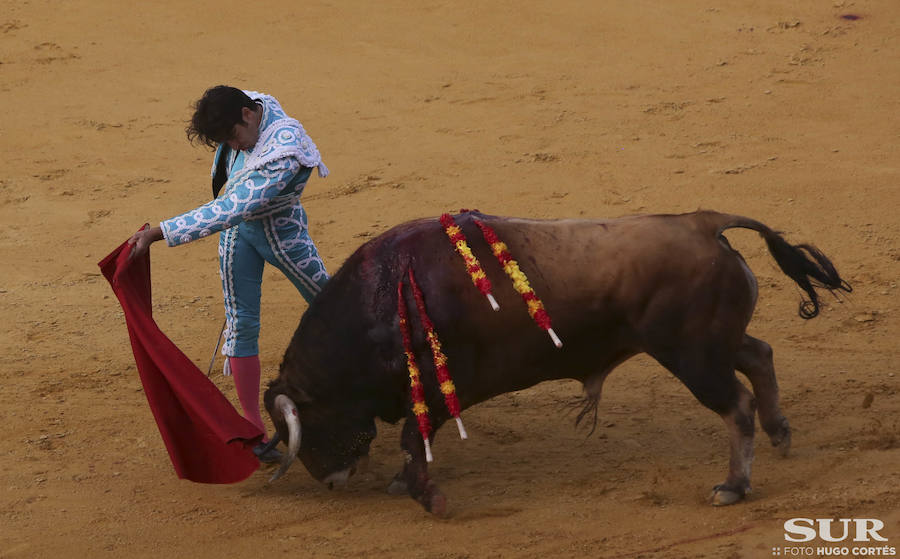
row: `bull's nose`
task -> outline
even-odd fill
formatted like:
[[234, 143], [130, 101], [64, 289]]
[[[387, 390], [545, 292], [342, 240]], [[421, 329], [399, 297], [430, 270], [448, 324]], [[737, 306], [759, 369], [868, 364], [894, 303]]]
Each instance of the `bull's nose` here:
[[350, 477], [355, 471], [355, 466], [327, 475], [322, 481], [331, 489], [335, 486], [342, 487], [346, 486]]

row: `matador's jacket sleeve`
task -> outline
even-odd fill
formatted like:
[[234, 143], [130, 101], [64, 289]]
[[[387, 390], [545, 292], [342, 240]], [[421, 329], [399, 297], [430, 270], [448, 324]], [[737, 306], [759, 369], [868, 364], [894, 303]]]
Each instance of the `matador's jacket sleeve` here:
[[249, 91], [250, 96], [262, 99], [266, 110], [277, 117], [262, 130], [256, 145], [248, 155], [242, 169], [229, 178], [217, 198], [195, 209], [159, 223], [168, 246], [175, 246], [195, 240], [236, 225], [245, 220], [259, 218], [287, 208], [297, 202], [302, 191], [302, 184], [297, 188], [290, 183], [302, 167], [317, 167], [319, 175], [325, 177], [328, 172], [315, 145], [298, 121], [285, 116], [275, 98]]
[[292, 192], [282, 195], [287, 185], [300, 169], [300, 163], [295, 158], [285, 158], [268, 163], [262, 168], [250, 173], [242, 173], [241, 180], [229, 180], [217, 198], [195, 209], [160, 223], [165, 240], [169, 246], [175, 246], [195, 240], [236, 225], [242, 221], [280, 210], [292, 204], [294, 199], [301, 192]]

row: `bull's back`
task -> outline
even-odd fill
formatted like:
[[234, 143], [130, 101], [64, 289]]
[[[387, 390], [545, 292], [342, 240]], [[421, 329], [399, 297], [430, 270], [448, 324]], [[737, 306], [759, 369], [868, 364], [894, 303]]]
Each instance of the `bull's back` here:
[[[738, 258], [716, 239], [717, 214], [703, 213], [674, 216], [643, 216], [606, 220], [536, 220], [467, 214], [457, 219], [491, 283], [502, 311], [494, 313], [468, 277], [463, 262], [438, 223], [421, 222], [411, 228], [401, 228], [398, 238], [413, 242], [399, 247], [398, 254], [412, 249], [410, 265], [423, 288], [432, 317], [447, 348], [456, 348], [457, 360], [477, 369], [477, 379], [494, 379], [497, 392], [508, 391], [511, 380], [520, 389], [550, 378], [583, 378], [624, 356], [645, 351], [654, 341], [654, 325], [674, 317], [702, 322], [698, 315], [715, 313], [714, 305], [707, 304], [710, 291], [734, 288], [725, 285], [743, 279]], [[492, 254], [479, 229], [471, 221], [477, 217], [495, 229], [546, 308], [565, 347], [556, 350], [545, 333], [532, 320], [521, 297]], [[745, 280], [730, 297], [739, 302], [747, 288]], [[510, 379], [507, 371], [516, 371], [515, 379]]]
[[677, 283], [683, 288], [702, 287], [697, 278], [715, 279], [715, 267], [724, 268], [728, 274], [740, 269], [735, 255], [717, 237], [718, 224], [726, 217], [710, 211], [689, 214], [636, 216], [605, 220], [534, 220], [498, 218], [492, 224], [520, 262], [536, 271], [536, 276], [551, 291], [557, 286], [566, 286], [565, 295], [582, 303], [599, 298], [611, 297], [631, 305], [639, 304], [667, 285]]

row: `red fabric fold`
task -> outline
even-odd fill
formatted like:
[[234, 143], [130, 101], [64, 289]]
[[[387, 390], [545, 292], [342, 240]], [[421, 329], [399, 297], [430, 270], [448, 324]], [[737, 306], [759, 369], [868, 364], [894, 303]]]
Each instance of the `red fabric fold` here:
[[252, 450], [252, 446], [260, 442], [265, 433], [242, 417], [206, 375], [165, 336], [152, 318], [149, 251], [142, 257], [128, 260], [132, 247], [126, 241], [98, 264], [109, 282], [123, 309], [135, 360], [144, 391], [177, 475], [181, 478], [202, 483], [234, 483], [245, 479], [259, 468], [259, 462]]

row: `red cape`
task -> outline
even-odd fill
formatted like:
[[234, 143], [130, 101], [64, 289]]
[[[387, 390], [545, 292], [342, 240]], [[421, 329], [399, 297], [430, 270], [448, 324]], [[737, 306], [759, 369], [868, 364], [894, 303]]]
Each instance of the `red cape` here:
[[260, 466], [251, 448], [261, 441], [263, 434], [257, 427], [242, 417], [206, 375], [164, 335], [152, 318], [149, 251], [143, 257], [128, 259], [132, 246], [125, 242], [98, 264], [109, 282], [123, 309], [135, 360], [147, 399], [176, 472], [180, 478], [203, 483], [234, 483], [245, 479]]

